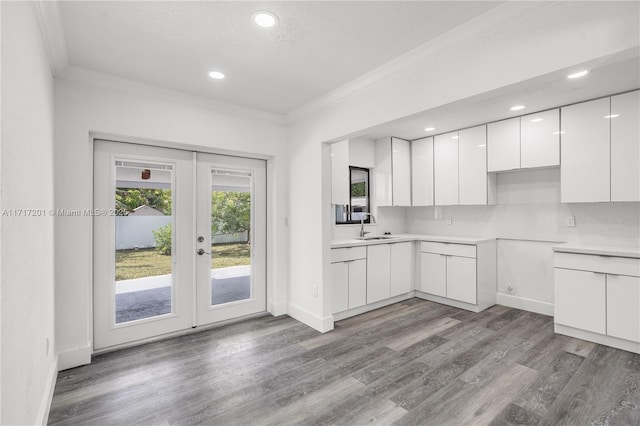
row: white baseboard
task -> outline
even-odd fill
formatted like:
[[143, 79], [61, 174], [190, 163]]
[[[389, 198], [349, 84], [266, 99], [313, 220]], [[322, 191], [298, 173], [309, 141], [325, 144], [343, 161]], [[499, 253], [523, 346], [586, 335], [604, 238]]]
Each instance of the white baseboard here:
[[416, 292], [413, 290], [408, 293], [403, 295], [397, 296], [370, 304], [333, 314], [334, 321], [338, 321], [380, 308], [396, 303], [415, 297]]
[[497, 293], [497, 304], [503, 305], [509, 307], [520, 309], [548, 316], [554, 316], [554, 307], [553, 303], [545, 302], [533, 299], [530, 299], [501, 293]]
[[50, 369], [46, 384], [45, 393], [43, 397], [36, 421], [36, 424], [43, 425], [47, 425], [52, 400], [54, 393], [56, 383], [57, 379], [58, 369], [58, 357], [56, 356], [53, 364]]
[[554, 330], [556, 333], [565, 335], [580, 339], [594, 342], [600, 344], [624, 350], [638, 354], [640, 354], [640, 343], [617, 338], [571, 327], [555, 323], [554, 326]]
[[334, 321], [333, 316], [322, 318], [315, 315], [304, 309], [289, 303], [287, 311], [288, 315], [297, 320], [323, 333], [333, 330], [334, 326]]
[[277, 302], [274, 302], [270, 303], [270, 308], [269, 313], [274, 316], [279, 316], [287, 314], [287, 302], [285, 301], [281, 301]]
[[87, 342], [84, 346], [71, 349], [58, 353], [58, 371], [60, 371], [79, 366], [91, 363], [92, 347], [91, 342]]

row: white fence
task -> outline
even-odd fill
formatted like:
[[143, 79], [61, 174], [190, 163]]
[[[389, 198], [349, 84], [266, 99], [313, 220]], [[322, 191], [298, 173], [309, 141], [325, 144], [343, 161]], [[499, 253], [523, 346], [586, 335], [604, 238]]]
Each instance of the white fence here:
[[[116, 238], [116, 250], [143, 248], [150, 248], [156, 246], [155, 239], [152, 231], [171, 223], [173, 217], [169, 216], [115, 216]], [[242, 242], [244, 243], [248, 242], [248, 232], [212, 235], [212, 244], [221, 244]]]
[[249, 232], [245, 231], [241, 233], [225, 234], [220, 234], [212, 235], [212, 244], [240, 243], [239, 242], [245, 243], [248, 242], [248, 233]]
[[116, 238], [116, 250], [140, 248], [148, 248], [156, 246], [155, 239], [152, 231], [171, 223], [173, 217], [169, 216], [115, 216]]

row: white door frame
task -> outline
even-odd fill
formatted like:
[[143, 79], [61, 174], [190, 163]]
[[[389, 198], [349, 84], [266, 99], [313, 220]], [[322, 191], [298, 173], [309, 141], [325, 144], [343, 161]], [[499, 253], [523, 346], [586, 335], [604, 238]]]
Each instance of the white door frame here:
[[[95, 146], [97, 141], [112, 142], [124, 145], [176, 150], [190, 153], [193, 157], [192, 164], [195, 164], [196, 153], [212, 154], [233, 157], [261, 160], [265, 161], [266, 169], [265, 233], [265, 259], [266, 265], [270, 265], [275, 261], [273, 251], [276, 247], [275, 241], [271, 237], [275, 225], [270, 214], [270, 207], [274, 201], [275, 194], [273, 186], [275, 171], [272, 156], [248, 154], [178, 143], [132, 138], [120, 136], [114, 137], [108, 134], [91, 132], [90, 139], [95, 157]], [[190, 326], [158, 336], [147, 337], [126, 343], [112, 345], [105, 348], [96, 348], [95, 339], [94, 285], [95, 265], [93, 265], [95, 237], [92, 232], [91, 244], [92, 254], [88, 257], [91, 261], [89, 300], [89, 328], [90, 346], [92, 353], [100, 353], [145, 343], [163, 338], [182, 335], [236, 321], [243, 318], [217, 323], [200, 325], [196, 331], [197, 320], [195, 309], [190, 322]], [[280, 315], [286, 312], [286, 306], [281, 303], [277, 306], [273, 301], [273, 297], [276, 292], [272, 267], [265, 266], [265, 313]], [[95, 164], [91, 164], [93, 171], [92, 175], [95, 180]], [[192, 298], [195, 302], [196, 295], [192, 292]], [[195, 239], [192, 239], [194, 249], [196, 245]], [[195, 221], [192, 226], [195, 232]], [[197, 261], [194, 257], [194, 266]], [[96, 207], [94, 198], [94, 209]], [[192, 288], [195, 289], [195, 282]], [[193, 172], [195, 176], [195, 167]], [[96, 227], [94, 222], [92, 226]]]

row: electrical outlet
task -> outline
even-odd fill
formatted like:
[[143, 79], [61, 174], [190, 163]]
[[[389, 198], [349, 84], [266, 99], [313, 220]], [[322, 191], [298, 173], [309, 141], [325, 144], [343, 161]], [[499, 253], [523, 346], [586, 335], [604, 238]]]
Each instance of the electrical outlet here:
[[449, 215], [446, 219], [446, 221], [447, 225], [451, 225], [452, 223], [452, 217], [450, 216]]
[[316, 286], [315, 285], [312, 289], [312, 293], [313, 297], [318, 297], [318, 287]]
[[566, 221], [567, 227], [575, 227], [575, 217], [573, 216], [568, 216]]
[[514, 288], [513, 287], [509, 285], [506, 290], [506, 293], [509, 295], [513, 294], [514, 290]]

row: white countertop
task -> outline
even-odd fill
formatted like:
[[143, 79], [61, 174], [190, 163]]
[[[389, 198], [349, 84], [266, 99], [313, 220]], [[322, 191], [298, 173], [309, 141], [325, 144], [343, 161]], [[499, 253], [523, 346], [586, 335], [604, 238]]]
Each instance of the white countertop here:
[[480, 243], [495, 240], [495, 238], [485, 237], [468, 237], [452, 236], [434, 235], [412, 234], [392, 234], [389, 239], [373, 240], [348, 239], [334, 240], [331, 244], [331, 248], [337, 248], [383, 244], [402, 242], [421, 241], [426, 241], [474, 245]]
[[640, 258], [640, 247], [629, 247], [609, 245], [587, 245], [566, 243], [559, 245], [553, 247], [554, 252], [561, 252], [597, 255], [636, 258]]

